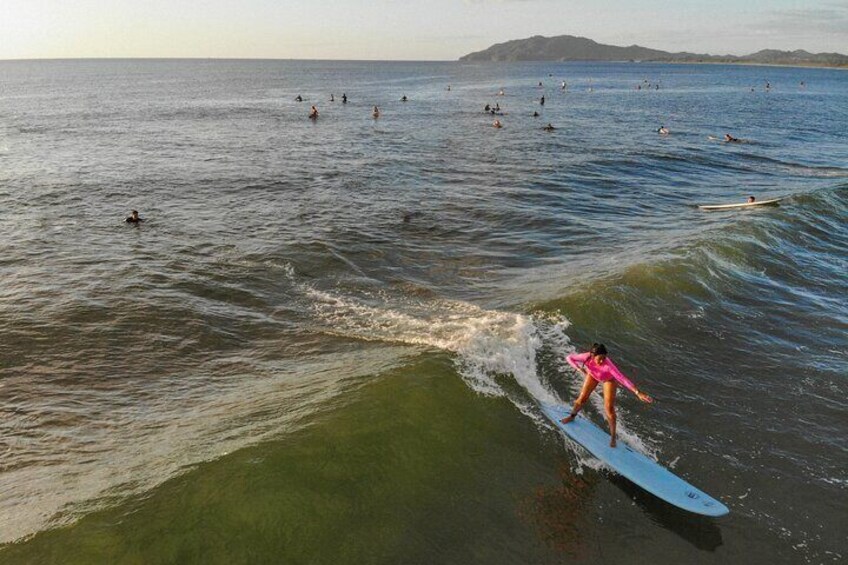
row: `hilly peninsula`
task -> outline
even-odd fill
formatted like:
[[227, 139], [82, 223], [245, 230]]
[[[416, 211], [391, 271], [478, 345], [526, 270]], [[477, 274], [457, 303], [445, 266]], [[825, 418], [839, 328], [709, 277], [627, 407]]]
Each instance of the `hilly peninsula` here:
[[726, 63], [837, 67], [848, 67], [848, 56], [837, 53], [810, 53], [804, 50], [786, 51], [768, 49], [747, 55], [715, 55], [684, 52], [673, 53], [635, 45], [624, 47], [601, 44], [587, 38], [567, 35], [552, 37], [538, 36], [496, 44], [484, 50], [465, 55], [458, 60], [469, 62], [561, 61], [640, 61], [694, 63]]

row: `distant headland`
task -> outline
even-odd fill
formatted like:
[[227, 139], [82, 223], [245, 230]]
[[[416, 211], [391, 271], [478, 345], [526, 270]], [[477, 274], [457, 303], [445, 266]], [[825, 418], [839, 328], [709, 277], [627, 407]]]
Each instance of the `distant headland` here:
[[587, 38], [567, 35], [552, 37], [538, 36], [496, 44], [484, 50], [468, 54], [458, 60], [470, 62], [560, 61], [639, 61], [689, 63], [725, 63], [832, 67], [848, 67], [848, 56], [837, 53], [810, 53], [804, 50], [786, 51], [767, 49], [752, 54], [740, 56], [732, 55], [714, 55], [683, 52], [673, 53], [634, 45], [625, 47], [601, 44]]

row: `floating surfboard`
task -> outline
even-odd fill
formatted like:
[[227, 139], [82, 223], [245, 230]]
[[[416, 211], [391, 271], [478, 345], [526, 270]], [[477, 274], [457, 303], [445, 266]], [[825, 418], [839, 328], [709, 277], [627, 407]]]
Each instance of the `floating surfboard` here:
[[551, 404], [541, 404], [542, 412], [562, 431], [615, 471], [650, 493], [679, 508], [702, 515], [717, 517], [728, 514], [729, 510], [725, 505], [685, 481], [651, 459], [627, 446], [623, 441], [619, 440], [615, 449], [609, 446], [610, 436], [583, 416], [579, 416], [569, 424], [562, 424], [560, 420], [570, 414], [570, 407]]
[[761, 206], [778, 205], [776, 204], [784, 198], [775, 198], [777, 199], [764, 200], [752, 202], [747, 202], [731, 204], [713, 205], [699, 205], [698, 208], [704, 210], [710, 211], [723, 210], [728, 210], [742, 208]]

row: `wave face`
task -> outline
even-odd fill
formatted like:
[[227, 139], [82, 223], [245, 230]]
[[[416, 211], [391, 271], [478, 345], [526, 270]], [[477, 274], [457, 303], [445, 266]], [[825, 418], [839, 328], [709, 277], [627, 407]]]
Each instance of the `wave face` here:
[[[623, 507], [614, 483], [591, 483], [599, 463], [552, 432], [537, 409], [539, 401], [572, 402], [581, 385], [563, 357], [595, 341], [604, 341], [619, 364], [658, 400], [649, 410], [620, 391], [620, 433], [625, 440], [729, 504], [734, 522], [706, 533], [735, 560], [757, 546], [763, 561], [827, 561], [846, 554], [838, 531], [845, 488], [845, 376], [848, 372], [848, 170], [845, 166], [848, 97], [844, 72], [769, 68], [771, 92], [759, 88], [763, 69], [668, 65], [510, 65], [317, 63], [237, 61], [0, 62], [0, 265], [3, 271], [0, 299], [0, 538], [8, 557], [28, 562], [91, 534], [86, 519], [118, 507], [127, 516], [184, 474], [212, 487], [218, 468], [250, 449], [274, 451], [281, 438], [305, 438], [332, 414], [356, 413], [375, 387], [427, 382], [424, 394], [435, 395], [442, 368], [466, 388], [449, 399], [471, 414], [503, 406], [502, 423], [479, 421], [482, 449], [498, 450], [503, 433], [522, 438], [509, 454], [511, 472], [538, 478], [538, 484], [514, 483], [516, 499], [555, 477], [564, 460], [564, 480], [594, 485], [573, 495], [614, 528], [619, 539], [648, 539], [658, 527], [675, 535], [661, 542], [656, 562], [702, 558], [704, 527], [678, 527], [673, 515], [621, 489], [640, 503], [630, 520], [614, 520]], [[707, 214], [695, 205], [741, 201], [748, 195], [786, 197], [779, 207]], [[487, 502], [498, 516], [516, 515], [514, 507], [494, 500], [472, 502], [481, 514], [461, 515], [495, 536], [515, 530], [482, 519]], [[513, 539], [518, 561], [557, 561], [560, 549], [531, 539]], [[437, 452], [430, 453], [473, 490], [480, 478], [461, 474], [462, 450]], [[503, 129], [495, 131], [481, 107], [496, 100], [506, 112]], [[549, 516], [534, 522], [543, 541], [560, 534]], [[389, 429], [397, 425], [388, 414], [369, 414], [369, 425]], [[134, 207], [148, 220], [140, 226], [126, 226], [122, 218]], [[466, 422], [451, 420], [444, 437], [464, 438]], [[590, 563], [612, 559], [587, 545], [579, 551]], [[747, 143], [728, 145], [711, 140], [727, 130]], [[586, 412], [602, 426], [599, 396]], [[592, 528], [575, 525], [581, 539], [594, 540]], [[312, 103], [322, 112], [317, 122], [305, 118]], [[660, 90], [633, 90], [647, 78]], [[383, 109], [379, 121], [369, 115], [374, 103]], [[559, 127], [553, 134], [539, 130], [548, 121]], [[164, 501], [165, 513], [183, 510]]]

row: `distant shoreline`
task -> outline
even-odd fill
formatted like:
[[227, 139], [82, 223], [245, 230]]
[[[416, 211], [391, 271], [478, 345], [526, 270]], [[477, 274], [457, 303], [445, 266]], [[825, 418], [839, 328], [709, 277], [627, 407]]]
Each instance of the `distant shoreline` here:
[[811, 68], [848, 68], [848, 55], [834, 52], [811, 53], [803, 49], [788, 50], [764, 49], [746, 55], [695, 53], [686, 51], [672, 52], [638, 45], [620, 46], [599, 43], [589, 38], [569, 35], [549, 37], [538, 35], [523, 39], [517, 39], [495, 44], [485, 49], [461, 56], [459, 60], [483, 62], [490, 61], [597, 61], [660, 62], [679, 63], [744, 64], [762, 66], [781, 66]]
[[648, 63], [679, 64], [714, 65], [749, 66], [764, 67], [775, 67], [794, 68], [819, 69], [848, 70], [848, 65], [834, 66], [824, 65], [811, 63], [807, 64], [769, 63], [747, 62], [733, 62], [687, 61], [643, 61]]
[[471, 64], [475, 65], [486, 64], [557, 63], [608, 64], [629, 64], [633, 65], [646, 64], [691, 65], [716, 65], [739, 66], [776, 67], [794, 68], [817, 69], [848, 70], [848, 65], [838, 66], [833, 66], [814, 64], [795, 64], [773, 63], [718, 61], [671, 61], [649, 60], [638, 61], [620, 60], [576, 60], [556, 61], [534, 60], [532, 61], [455, 61], [461, 64]]
[[721, 65], [821, 69], [848, 70], [848, 65], [830, 65], [811, 63], [772, 63], [745, 61], [680, 61], [658, 60], [563, 60], [559, 61], [549, 60], [495, 61], [465, 61], [452, 59], [440, 60], [349, 59], [321, 59], [271, 58], [236, 58], [214, 57], [85, 57], [83, 58], [36, 58], [0, 59], [0, 63], [41, 62], [54, 62], [137, 61], [182, 61], [201, 62], [224, 61], [263, 62], [302, 62], [355, 63], [375, 63], [470, 64], [476, 65], [483, 64], [561, 63], [604, 64], [629, 64], [636, 65], [640, 64], [699, 65]]

